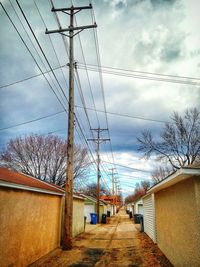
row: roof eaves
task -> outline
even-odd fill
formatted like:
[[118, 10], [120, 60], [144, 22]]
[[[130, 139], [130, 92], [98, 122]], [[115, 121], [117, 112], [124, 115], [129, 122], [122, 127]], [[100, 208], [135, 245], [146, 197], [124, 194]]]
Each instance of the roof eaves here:
[[200, 168], [183, 167], [181, 168], [169, 175], [164, 179], [149, 189], [144, 197], [156, 191], [156, 192], [162, 190], [162, 189], [170, 186], [190, 177], [196, 176], [200, 176]]
[[82, 196], [86, 199], [88, 199], [96, 203], [98, 201], [96, 199], [90, 196], [88, 196], [84, 194], [79, 194]]
[[28, 177], [34, 180], [39, 181], [39, 182], [49, 186], [53, 188], [53, 189], [57, 188], [56, 189], [64, 193], [66, 191], [58, 186], [54, 185], [50, 183], [39, 179], [35, 177], [31, 176], [27, 174], [25, 174], [21, 172], [19, 172], [20, 174]]
[[85, 197], [77, 195], [76, 196], [74, 193], [73, 198], [79, 199], [84, 201], [85, 199]]
[[32, 191], [40, 193], [44, 193], [49, 194], [62, 196], [64, 195], [63, 192], [56, 192], [52, 190], [50, 190], [34, 187], [29, 186], [25, 185], [19, 184], [8, 182], [1, 180], [0, 181], [0, 186], [5, 187], [7, 187], [17, 189], [23, 190]]

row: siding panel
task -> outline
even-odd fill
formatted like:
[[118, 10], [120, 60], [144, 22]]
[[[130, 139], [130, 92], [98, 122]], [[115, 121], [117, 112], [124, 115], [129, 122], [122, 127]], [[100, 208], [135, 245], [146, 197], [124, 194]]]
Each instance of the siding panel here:
[[154, 198], [154, 194], [150, 195], [149, 195], [144, 198], [143, 199], [143, 204], [144, 222], [144, 231], [155, 243], [156, 241], [156, 236], [155, 219], [155, 215]]

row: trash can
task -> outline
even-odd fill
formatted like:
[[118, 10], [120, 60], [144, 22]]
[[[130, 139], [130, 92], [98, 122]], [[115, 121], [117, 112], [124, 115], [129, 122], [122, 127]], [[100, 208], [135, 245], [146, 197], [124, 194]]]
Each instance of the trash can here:
[[107, 215], [106, 214], [102, 214], [102, 216], [101, 223], [106, 224]]
[[133, 216], [132, 217], [132, 212], [130, 210], [129, 215], [130, 220]]
[[140, 225], [140, 232], [144, 232], [144, 228], [143, 215], [141, 214], [139, 215]]
[[91, 219], [91, 224], [97, 224], [97, 213], [90, 213]]
[[134, 214], [134, 220], [135, 224], [140, 224], [140, 222], [139, 215], [141, 214]]
[[109, 211], [107, 211], [107, 217], [110, 217], [111, 212]]

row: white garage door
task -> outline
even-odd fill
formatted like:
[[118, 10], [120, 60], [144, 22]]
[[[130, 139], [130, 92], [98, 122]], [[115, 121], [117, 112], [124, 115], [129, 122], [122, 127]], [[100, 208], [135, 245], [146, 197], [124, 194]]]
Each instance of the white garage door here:
[[142, 204], [138, 204], [138, 212], [139, 214], [143, 214], [143, 205]]
[[143, 209], [144, 227], [144, 231], [155, 243], [156, 241], [156, 233], [155, 216], [154, 199], [154, 193], [143, 198]]
[[87, 206], [85, 203], [84, 208], [84, 216], [86, 216], [87, 217], [86, 222], [90, 222], [91, 220], [91, 218], [90, 213], [94, 213], [94, 205], [87, 204]]

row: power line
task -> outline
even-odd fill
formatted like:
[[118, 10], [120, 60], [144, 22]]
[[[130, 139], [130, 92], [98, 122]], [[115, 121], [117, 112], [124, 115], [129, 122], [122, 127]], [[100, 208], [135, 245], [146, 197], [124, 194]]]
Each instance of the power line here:
[[[150, 178], [141, 177], [131, 176], [133, 175], [120, 174], [120, 176], [124, 176], [137, 179], [141, 180], [142, 179], [148, 179]], [[126, 179], [128, 179], [127, 177]], [[129, 180], [131, 180], [130, 178]]]
[[[200, 86], [200, 83], [191, 81], [183, 80], [181, 80], [184, 76], [176, 76], [176, 78], [180, 78], [180, 80], [170, 79], [166, 78], [149, 76], [141, 75], [132, 73], [130, 73], [134, 71], [128, 71], [128, 73], [126, 73], [126, 70], [120, 71], [120, 69], [117, 69], [109, 67], [102, 67], [101, 71], [106, 74], [109, 74], [118, 76], [122, 76], [126, 77], [139, 79], [146, 80], [150, 80], [162, 82], [167, 82], [172, 83], [183, 84], [187, 85]], [[97, 66], [93, 67], [86, 66], [89, 71], [99, 72], [98, 68]], [[80, 62], [78, 65], [79, 70], [80, 69], [84, 69], [84, 64], [83, 66]], [[196, 78], [188, 77], [188, 79], [195, 80], [200, 80], [200, 78]], [[162, 76], [165, 74], [161, 75]], [[92, 64], [91, 66], [93, 66]]]
[[[110, 142], [109, 140], [110, 147], [113, 163], [115, 165], [114, 155], [113, 152], [110, 133], [108, 122], [107, 112], [106, 107], [105, 95], [104, 90], [103, 78], [101, 65], [101, 61], [99, 45], [98, 37], [97, 33], [97, 29], [93, 29], [95, 44], [97, 59], [98, 65], [98, 69], [100, 81], [100, 85], [102, 93], [103, 99], [104, 108], [105, 112], [106, 123], [108, 130], [108, 135]], [[95, 23], [96, 19], [95, 18], [94, 10], [92, 8], [91, 10], [91, 15], [92, 23]], [[92, 1], [90, 1], [90, 4], [92, 4]]]
[[[141, 117], [139, 116], [133, 116], [126, 114], [117, 113], [115, 112], [105, 111], [97, 109], [96, 111], [98, 112], [110, 114], [110, 115], [114, 115], [124, 117], [136, 119], [148, 121], [163, 123], [171, 123], [167, 121], [153, 119]], [[93, 108], [86, 107], [87, 110], [95, 111], [94, 110]], [[80, 108], [84, 108], [78, 105], [76, 105], [76, 107]]]
[[53, 88], [44, 74], [44, 73], [36, 60], [26, 43], [21, 35], [18, 30], [16, 26], [12, 20], [8, 13], [4, 7], [2, 3], [0, 3], [7, 17], [11, 23], [18, 35], [21, 40], [25, 46], [35, 63], [40, 71], [47, 82], [50, 88], [63, 108], [65, 110], [66, 110], [56, 93], [54, 89]]
[[[51, 70], [46, 70], [48, 71], [43, 71], [43, 73], [36, 74], [20, 80], [16, 81], [6, 84], [0, 86], [0, 89], [12, 86], [19, 83], [23, 83], [24, 82], [32, 79], [35, 78], [42, 76], [44, 74], [52, 73], [51, 72]], [[51, 69], [55, 70], [59, 70], [58, 69], [66, 67], [66, 65], [61, 65], [61, 66], [53, 68]]]
[[38, 121], [54, 116], [55, 116], [64, 112], [65, 111], [60, 111], [58, 112], [44, 116], [31, 120], [24, 122], [13, 125], [6, 127], [0, 129], [0, 131], [6, 130], [12, 128], [13, 128], [24, 125]]
[[68, 100], [66, 96], [64, 91], [63, 90], [62, 86], [61, 86], [59, 81], [58, 80], [57, 76], [56, 76], [54, 71], [53, 70], [49, 61], [43, 49], [34, 32], [32, 27], [29, 22], [25, 14], [18, 1], [19, 0], [16, 0], [16, 2], [26, 22], [36, 42], [39, 48], [47, 63], [49, 67], [50, 68], [53, 75], [62, 93], [67, 101], [68, 104]]
[[[90, 129], [92, 128], [91, 125], [86, 107], [86, 105], [83, 93], [81, 84], [79, 75], [75, 64], [75, 81], [77, 85], [78, 91], [79, 89], [79, 94], [83, 105], [86, 117], [88, 122], [89, 128]], [[69, 46], [65, 35], [61, 34], [64, 45], [64, 47], [68, 57], [69, 59]], [[92, 96], [94, 107], [95, 108], [96, 108], [95, 105], [94, 98], [93, 96], [90, 82], [88, 72], [86, 71], [87, 76], [90, 90]], [[61, 28], [61, 24], [58, 16], [56, 12], [53, 12], [54, 14], [55, 19], [59, 28], [60, 30]], [[80, 35], [78, 35], [80, 44], [81, 46], [81, 50], [83, 57], [84, 63], [85, 61], [85, 59]], [[49, 0], [49, 1], [51, 8], [54, 8], [53, 0]], [[99, 122], [98, 117], [96, 113], [97, 120], [99, 124]], [[94, 139], [93, 133], [92, 130], [91, 132]], [[75, 21], [77, 25], [76, 19], [75, 17]], [[73, 6], [73, 3], [72, 4]]]
[[[28, 32], [22, 22], [11, 1], [12, 0], [9, 0], [10, 4], [12, 7], [19, 21], [27, 36], [29, 40], [37, 54], [43, 65], [46, 70], [46, 72], [49, 76], [52, 82], [61, 98], [62, 100], [62, 94], [61, 96], [60, 92], [57, 87], [51, 75], [50, 76], [50, 72], [51, 71], [47, 70], [47, 68], [41, 56], [35, 46], [35, 45], [29, 35]], [[34, 2], [38, 12], [39, 12], [39, 15], [41, 15], [40, 12], [37, 7], [36, 3]], [[21, 7], [20, 10], [22, 13]], [[58, 99], [60, 102], [60, 103], [62, 102]], [[53, 90], [52, 90], [53, 92], [55, 91]], [[22, 14], [24, 15], [23, 12]], [[32, 31], [31, 33], [33, 34]], [[43, 19], [42, 20], [43, 22]], [[27, 21], [26, 22], [27, 24]], [[29, 28], [30, 30], [30, 27]]]
[[[194, 77], [184, 76], [178, 75], [164, 74], [152, 72], [143, 71], [135, 70], [131, 70], [119, 68], [117, 68], [109, 66], [101, 66], [102, 69], [110, 69], [116, 71], [128, 72], [133, 73], [145, 74], [159, 76], [174, 78], [183, 79], [195, 80], [200, 81], [200, 78]], [[87, 64], [87, 67], [96, 68], [98, 68], [98, 66], [93, 64]], [[83, 65], [84, 65], [83, 63], [79, 62], [78, 63], [78, 64]]]
[[[62, 75], [67, 87], [68, 87], [66, 79], [63, 71], [58, 57], [56, 51], [52, 40], [50, 36], [51, 35], [48, 35], [50, 43], [52, 47], [58, 63], [60, 68], [59, 68], [61, 71]], [[47, 28], [46, 24], [38, 7], [35, 1], [35, 0], [34, 1], [34, 3], [40, 17], [42, 21], [45, 28]], [[65, 97], [68, 103], [68, 100], [63, 90], [62, 91], [62, 92]]]
[[[87, 68], [86, 61], [84, 53], [81, 39], [80, 35], [78, 35], [78, 37], [81, 49], [83, 59], [86, 72], [86, 76], [87, 76], [88, 83], [91, 95], [94, 108], [95, 111], [96, 109], [96, 107], [94, 98], [91, 85], [89, 77], [89, 74]], [[100, 128], [100, 124], [99, 119], [96, 111], [95, 113], [98, 124], [98, 125]], [[75, 16], [75, 22], [77, 25], [77, 21]], [[77, 68], [76, 69], [77, 71]], [[78, 75], [78, 72], [77, 73]]]
[[[151, 173], [151, 171], [149, 170], [140, 169], [134, 168], [127, 166], [115, 163], [115, 165], [126, 168], [131, 169], [135, 171], [146, 172], [147, 173]], [[112, 164], [109, 162], [103, 161], [106, 163]]]
[[[64, 113], [66, 111], [62, 110], [64, 111], [61, 111], [44, 116], [34, 119], [20, 123], [8, 126], [4, 128], [0, 128], [0, 131], [6, 130], [8, 129], [17, 127], [22, 125], [27, 124], [38, 121], [54, 116], [58, 114]], [[123, 114], [112, 112], [107, 111], [107, 114], [119, 116], [124, 117], [135, 119], [143, 120], [148, 121], [162, 123], [167, 123], [167, 121], [156, 120], [148, 118], [138, 117], [139, 116], [134, 116]], [[86, 109], [84, 107], [77, 105], [74, 106], [80, 108], [82, 109]], [[105, 111], [101, 110], [97, 110], [97, 112], [100, 112], [105, 113]], [[95, 109], [91, 108], [86, 107], [87, 110], [93, 110]], [[170, 123], [169, 121], [168, 123]]]
[[[26, 47], [30, 53], [31, 53], [28, 47], [23, 39], [19, 33], [19, 32], [9, 16], [8, 17], [13, 25], [18, 34]], [[21, 123], [17, 125], [11, 126], [14, 127], [24, 124], [28, 123], [42, 119], [47, 116], [43, 116], [42, 118], [37, 118], [37, 119], [26, 122]], [[40, 48], [41, 50], [42, 48], [39, 44], [35, 35], [34, 34], [34, 33], [30, 25], [27, 20], [26, 21], [28, 24], [31, 31], [34, 36], [34, 37]], [[87, 139], [85, 137], [80, 125], [77, 118], [76, 119], [77, 123], [82, 135], [85, 140]], [[39, 68], [41, 68], [39, 66], [33, 56], [32, 56], [35, 62]], [[45, 55], [43, 49], [42, 52], [43, 50], [43, 55], [47, 61], [48, 61]], [[50, 64], [49, 65], [49, 66], [51, 70], [51, 72], [53, 72], [52, 69], [53, 70]], [[49, 114], [48, 117], [53, 116], [56, 114], [51, 114], [50, 116]], [[4, 8], [4, 12], [5, 11], [7, 15], [8, 15], [6, 11], [5, 10]], [[86, 146], [87, 144], [88, 146], [87, 142], [86, 140]], [[67, 114], [66, 108], [65, 111]], [[57, 98], [58, 98], [56, 94], [55, 94]], [[23, 12], [22, 9], [21, 11]], [[54, 77], [56, 78], [55, 75]], [[58, 80], [57, 81], [59, 84]], [[40, 69], [41, 70], [42, 73], [42, 70]], [[91, 154], [92, 156], [92, 153]]]
[[[121, 69], [120, 68], [106, 67], [101, 66], [103, 72], [110, 74], [121, 76], [126, 76], [126, 74], [125, 73], [115, 72], [117, 73], [111, 72], [107, 73], [104, 69], [121, 70], [125, 72], [135, 72], [140, 73], [153, 74], [157, 76], [175, 77], [178, 78], [183, 79], [183, 78], [191, 80], [195, 80], [200, 81], [200, 78], [184, 76], [172, 75], [165, 74], [161, 74], [149, 72], [138, 71]], [[1, 84], [0, 89], [12, 86], [19, 83], [35, 78], [47, 73], [51, 72], [51, 70], [47, 71], [46, 71], [40, 74], [33, 75], [29, 77], [13, 82], [8, 84], [2, 85]], [[83, 65], [83, 63], [78, 63], [78, 65], [77, 65], [79, 69], [83, 69], [87, 68], [87, 70], [94, 71], [99, 71], [96, 65], [88, 65], [87, 63], [85, 68]], [[198, 83], [191, 83], [188, 81], [180, 81], [181, 84], [186, 84], [200, 86], [200, 84]], [[66, 65], [62, 65], [59, 67], [53, 68], [51, 69], [56, 70], [61, 68], [66, 67]], [[172, 82], [179, 83], [179, 81], [177, 80], [172, 81], [168, 80], [163, 80], [165, 82]], [[153, 77], [146, 76], [146, 77], [144, 75], [144, 78], [150, 78], [148, 79], [153, 80]], [[138, 76], [139, 77], [134, 77], [134, 76], [131, 78], [141, 78]], [[91, 68], [88, 67], [91, 66], [95, 66]], [[131, 77], [132, 76], [127, 76], [127, 77]], [[158, 80], [161, 81], [163, 81], [162, 80]]]

